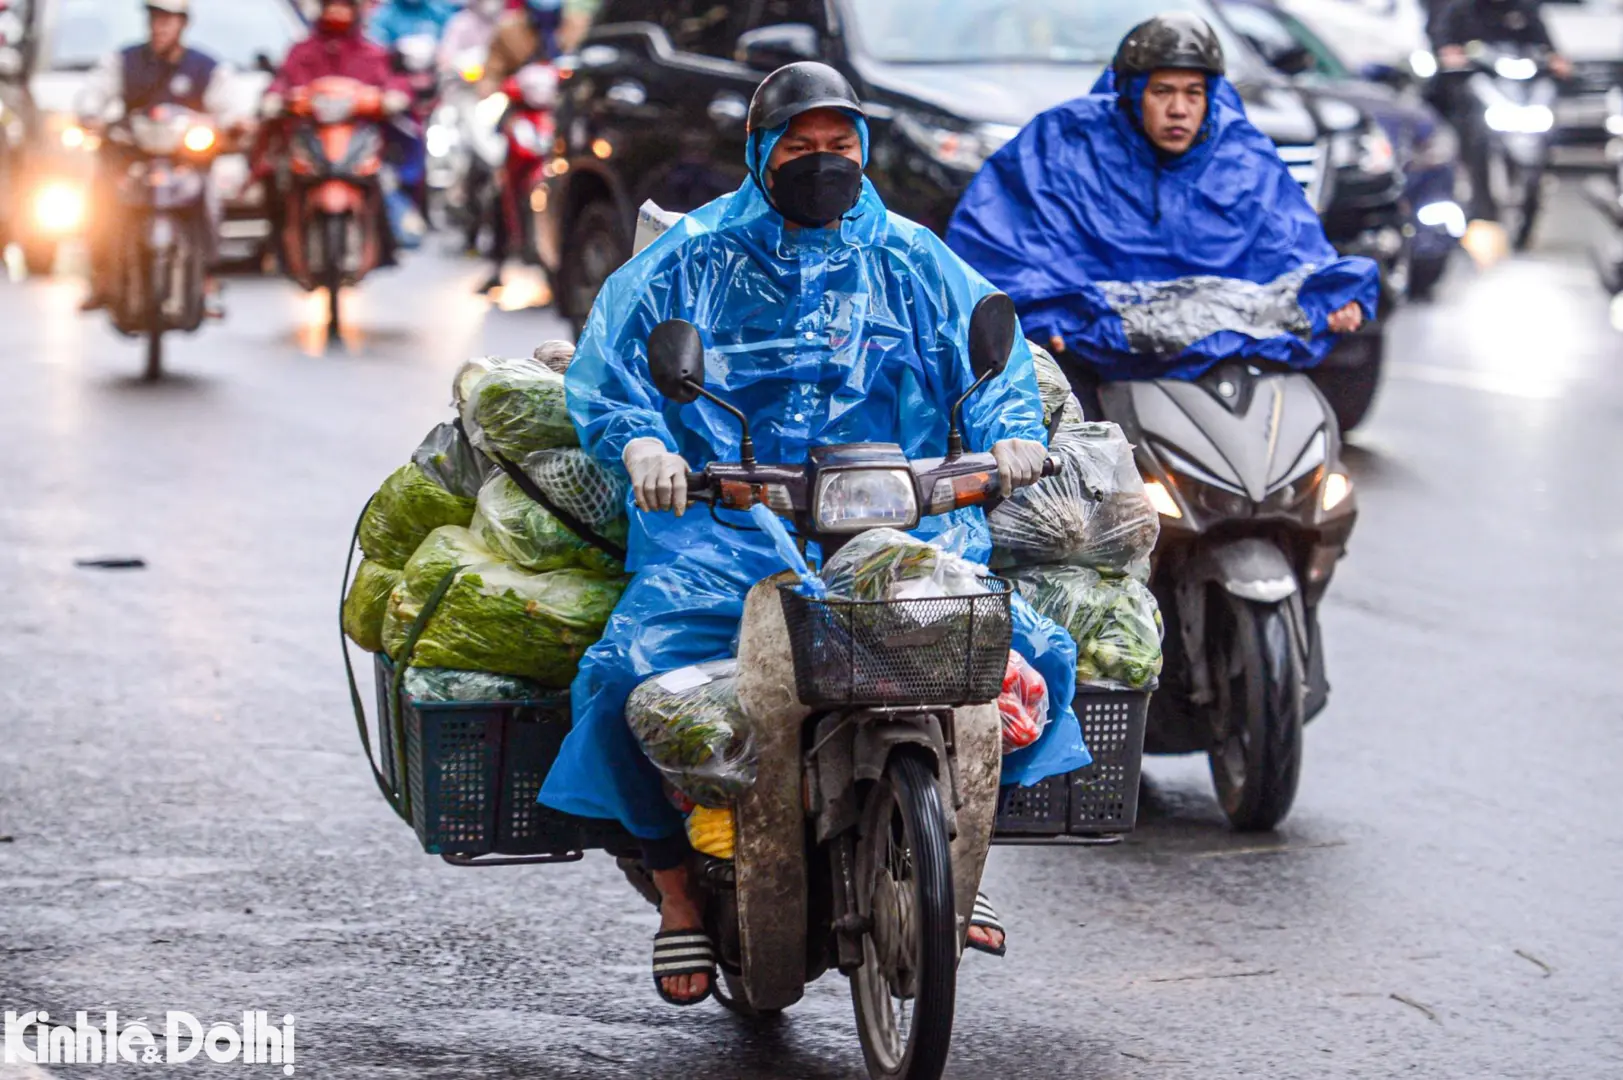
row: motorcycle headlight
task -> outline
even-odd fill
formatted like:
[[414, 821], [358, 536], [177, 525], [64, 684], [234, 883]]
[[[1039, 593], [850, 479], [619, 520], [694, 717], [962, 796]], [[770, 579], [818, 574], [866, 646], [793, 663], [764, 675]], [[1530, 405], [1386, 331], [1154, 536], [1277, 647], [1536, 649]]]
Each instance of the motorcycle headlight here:
[[1355, 168], [1366, 175], [1381, 176], [1389, 174], [1395, 170], [1396, 156], [1389, 138], [1377, 125], [1368, 124], [1361, 129], [1336, 133], [1330, 139], [1330, 163], [1335, 168]]
[[988, 158], [1018, 133], [1019, 127], [998, 124], [980, 124], [962, 129], [954, 128], [905, 112], [897, 113], [895, 123], [899, 131], [937, 162], [967, 172], [977, 172]]
[[1530, 134], [1540, 134], [1550, 131], [1554, 125], [1554, 112], [1549, 106], [1542, 104], [1526, 105], [1505, 101], [1492, 103], [1486, 108], [1484, 118], [1490, 128], [1501, 133]]
[[854, 533], [881, 527], [890, 527], [906, 530], [916, 527], [920, 514], [913, 474], [903, 469], [849, 469], [820, 475], [815, 493], [814, 518], [818, 531], [833, 534]]
[[1538, 65], [1536, 61], [1530, 58], [1520, 57], [1499, 57], [1494, 64], [1494, 70], [1497, 75], [1508, 80], [1519, 81], [1530, 80], [1538, 74]]

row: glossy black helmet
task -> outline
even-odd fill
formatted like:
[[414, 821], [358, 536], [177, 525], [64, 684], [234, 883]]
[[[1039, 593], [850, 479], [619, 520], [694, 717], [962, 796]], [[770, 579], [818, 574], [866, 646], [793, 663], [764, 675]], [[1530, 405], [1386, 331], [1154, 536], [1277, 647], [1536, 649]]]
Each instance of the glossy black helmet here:
[[757, 88], [750, 105], [747, 126], [748, 133], [770, 131], [784, 126], [797, 116], [819, 108], [835, 108], [866, 116], [861, 103], [848, 80], [832, 67], [818, 62], [802, 61], [784, 66], [771, 73]]
[[1161, 69], [1183, 69], [1200, 71], [1213, 76], [1222, 76], [1225, 72], [1225, 61], [1221, 44], [1213, 28], [1196, 14], [1178, 12], [1156, 16], [1140, 24], [1128, 33], [1119, 47], [1113, 63], [1117, 88], [1124, 88], [1131, 79]]

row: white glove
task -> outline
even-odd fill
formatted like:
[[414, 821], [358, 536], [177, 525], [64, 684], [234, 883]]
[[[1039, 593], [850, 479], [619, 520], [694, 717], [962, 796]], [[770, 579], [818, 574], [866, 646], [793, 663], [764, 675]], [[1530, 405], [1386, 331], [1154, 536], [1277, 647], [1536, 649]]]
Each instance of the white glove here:
[[273, 92], [267, 92], [262, 99], [260, 107], [260, 115], [267, 119], [275, 119], [282, 114], [284, 107], [284, 100], [280, 94]]
[[1034, 484], [1040, 479], [1048, 454], [1047, 448], [1039, 442], [1021, 439], [1006, 439], [995, 444], [991, 450], [998, 467], [1001, 494], [1005, 497], [1012, 495], [1017, 489]]
[[649, 437], [631, 440], [621, 455], [639, 508], [645, 511], [674, 511], [679, 518], [687, 508], [687, 477], [689, 466], [684, 458], [669, 451], [661, 439]]
[[381, 104], [384, 115], [392, 117], [405, 112], [411, 107], [411, 97], [403, 91], [396, 89], [389, 89], [383, 94]]

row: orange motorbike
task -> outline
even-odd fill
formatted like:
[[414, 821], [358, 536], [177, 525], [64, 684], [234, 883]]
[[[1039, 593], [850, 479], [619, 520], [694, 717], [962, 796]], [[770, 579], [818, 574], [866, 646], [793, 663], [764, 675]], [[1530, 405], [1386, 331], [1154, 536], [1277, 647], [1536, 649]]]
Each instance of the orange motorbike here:
[[378, 88], [347, 77], [330, 76], [293, 91], [287, 106], [296, 123], [291, 134], [291, 186], [283, 236], [287, 272], [306, 292], [325, 287], [329, 294], [329, 340], [340, 339], [339, 293], [342, 287], [356, 285], [381, 264], [384, 248], [383, 230], [388, 227], [383, 202], [383, 92]]

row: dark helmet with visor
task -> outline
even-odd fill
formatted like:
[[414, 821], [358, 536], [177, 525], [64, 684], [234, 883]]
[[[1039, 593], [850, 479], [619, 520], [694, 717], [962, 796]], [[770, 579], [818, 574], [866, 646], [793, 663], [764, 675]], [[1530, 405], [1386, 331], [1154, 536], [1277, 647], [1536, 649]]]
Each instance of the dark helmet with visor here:
[[832, 108], [865, 116], [861, 103], [849, 81], [835, 69], [819, 62], [803, 61], [784, 66], [771, 73], [757, 88], [749, 108], [747, 130], [752, 135], [781, 128], [797, 116], [817, 109]]
[[1132, 79], [1162, 69], [1179, 69], [1200, 71], [1217, 78], [1225, 74], [1225, 63], [1222, 45], [1212, 27], [1197, 15], [1179, 12], [1156, 16], [1138, 25], [1122, 40], [1112, 65], [1117, 87], [1123, 90]]

